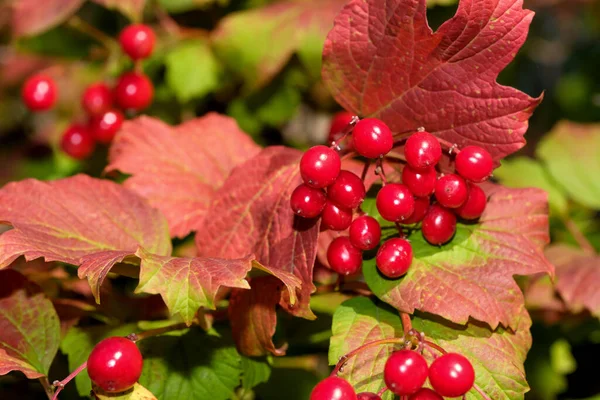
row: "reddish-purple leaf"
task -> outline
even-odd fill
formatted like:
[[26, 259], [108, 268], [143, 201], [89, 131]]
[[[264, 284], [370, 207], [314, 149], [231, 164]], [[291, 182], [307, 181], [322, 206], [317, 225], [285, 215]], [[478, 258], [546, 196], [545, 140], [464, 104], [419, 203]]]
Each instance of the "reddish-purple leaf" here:
[[132, 175], [124, 185], [149, 200], [151, 204], [161, 210], [167, 218], [172, 236], [182, 237], [199, 228], [216, 191], [224, 182], [232, 168], [258, 153], [260, 149], [237, 125], [231, 118], [212, 113], [175, 127], [169, 126], [157, 119], [146, 117], [141, 117], [125, 124], [113, 143], [110, 153], [110, 163], [107, 167], [107, 171], [118, 170]]
[[429, 131], [448, 141], [460, 145], [475, 144], [486, 148], [496, 160], [514, 152], [523, 146], [528, 119], [542, 98], [532, 98], [517, 90], [496, 84], [496, 77], [514, 57], [526, 38], [533, 13], [522, 8], [522, 0], [461, 0], [455, 16], [433, 33], [426, 20], [426, 0], [352, 0], [337, 17], [325, 43], [323, 77], [337, 101], [345, 108], [364, 117], [376, 117], [385, 121], [393, 131], [403, 131], [423, 126]]
[[95, 2], [107, 8], [116, 9], [125, 15], [130, 19], [136, 21], [141, 19], [146, 0], [92, 0]]
[[14, 36], [19, 36], [36, 35], [61, 23], [77, 11], [83, 2], [83, 0], [46, 0], [42, 1], [36, 0], [14, 0], [12, 3], [12, 28]]

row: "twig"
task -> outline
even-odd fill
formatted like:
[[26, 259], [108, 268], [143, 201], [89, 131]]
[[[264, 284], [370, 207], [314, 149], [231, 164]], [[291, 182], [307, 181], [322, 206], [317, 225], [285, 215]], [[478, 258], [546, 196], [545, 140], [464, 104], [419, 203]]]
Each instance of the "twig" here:
[[126, 337], [134, 342], [151, 337], [157, 336], [166, 333], [170, 332], [184, 329], [188, 328], [188, 325], [184, 323], [180, 323], [168, 326], [149, 330], [139, 333], [132, 333]]
[[331, 374], [331, 376], [335, 376], [343, 367], [348, 360], [362, 351], [368, 348], [388, 344], [404, 344], [404, 338], [392, 338], [390, 339], [384, 339], [378, 340], [364, 344], [341, 357]]
[[48, 380], [49, 379], [45, 376], [43, 376], [38, 379], [45, 391], [48, 398], [49, 399], [51, 400], [53, 398], [54, 392], [54, 391]]
[[55, 390], [54, 395], [51, 400], [56, 400], [58, 399], [58, 395], [64, 388], [66, 384], [67, 384], [73, 379], [82, 371], [87, 367], [87, 361], [86, 361], [70, 374], [67, 377], [60, 381], [54, 381], [52, 386], [56, 387], [56, 392]]
[[430, 341], [426, 340], [422, 341], [428, 346], [438, 351], [442, 354], [446, 354], [448, 352], [440, 346]]
[[68, 26], [91, 37], [103, 45], [109, 52], [117, 47], [117, 42], [112, 38], [96, 28], [77, 16], [72, 16], [67, 22]]
[[595, 249], [582, 232], [577, 225], [572, 219], [567, 217], [564, 222], [568, 230], [574, 238], [578, 245], [586, 252], [591, 254], [595, 254]]
[[366, 178], [369, 168], [371, 164], [371, 160], [369, 159], [365, 162], [362, 173], [361, 174], [361, 180], [364, 182]]

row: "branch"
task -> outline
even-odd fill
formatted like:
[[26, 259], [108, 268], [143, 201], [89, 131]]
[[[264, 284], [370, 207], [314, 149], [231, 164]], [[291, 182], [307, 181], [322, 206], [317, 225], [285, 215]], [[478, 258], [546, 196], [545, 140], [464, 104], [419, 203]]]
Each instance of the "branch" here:
[[572, 219], [567, 217], [563, 220], [568, 230], [574, 238], [577, 243], [581, 248], [583, 250], [587, 253], [594, 254], [596, 253], [595, 249], [582, 232], [577, 225]]
[[341, 357], [335, 367], [330, 376], [334, 376], [338, 374], [342, 369], [346, 362], [352, 357], [358, 354], [362, 351], [368, 348], [388, 344], [404, 344], [404, 338], [393, 338], [389, 339], [384, 339], [378, 340], [364, 344]]
[[51, 400], [56, 400], [58, 399], [58, 395], [64, 388], [66, 384], [67, 384], [73, 379], [82, 371], [87, 367], [87, 361], [86, 361], [64, 379], [61, 381], [55, 381], [53, 382], [53, 386], [57, 388]]
[[49, 379], [45, 376], [38, 378], [39, 381], [43, 387], [48, 398], [48, 399], [52, 400], [54, 393], [54, 391], [48, 380]]

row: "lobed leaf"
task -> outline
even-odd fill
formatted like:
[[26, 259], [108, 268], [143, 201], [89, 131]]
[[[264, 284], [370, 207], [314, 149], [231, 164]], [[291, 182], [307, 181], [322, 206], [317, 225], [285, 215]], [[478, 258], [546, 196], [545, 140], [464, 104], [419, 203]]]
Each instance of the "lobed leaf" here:
[[78, 10], [82, 4], [84, 0], [50, 0], [46, 1], [32, 0], [20, 0], [11, 2], [12, 10], [12, 14], [11, 23], [13, 35], [18, 37], [23, 36], [32, 36], [43, 32], [63, 22]]

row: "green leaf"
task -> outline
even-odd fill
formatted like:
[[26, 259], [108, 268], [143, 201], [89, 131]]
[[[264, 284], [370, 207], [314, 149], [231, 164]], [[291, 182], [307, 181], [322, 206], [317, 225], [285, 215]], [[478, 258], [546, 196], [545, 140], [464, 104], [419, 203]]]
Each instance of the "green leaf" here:
[[189, 11], [196, 9], [204, 9], [209, 7], [216, 3], [217, 5], [221, 6], [225, 6], [229, 4], [230, 0], [158, 0], [158, 2], [167, 12], [172, 13], [181, 13]]
[[261, 383], [267, 382], [271, 374], [271, 368], [265, 359], [252, 358], [243, 356], [241, 359], [242, 377], [242, 387], [245, 389], [251, 389]]

